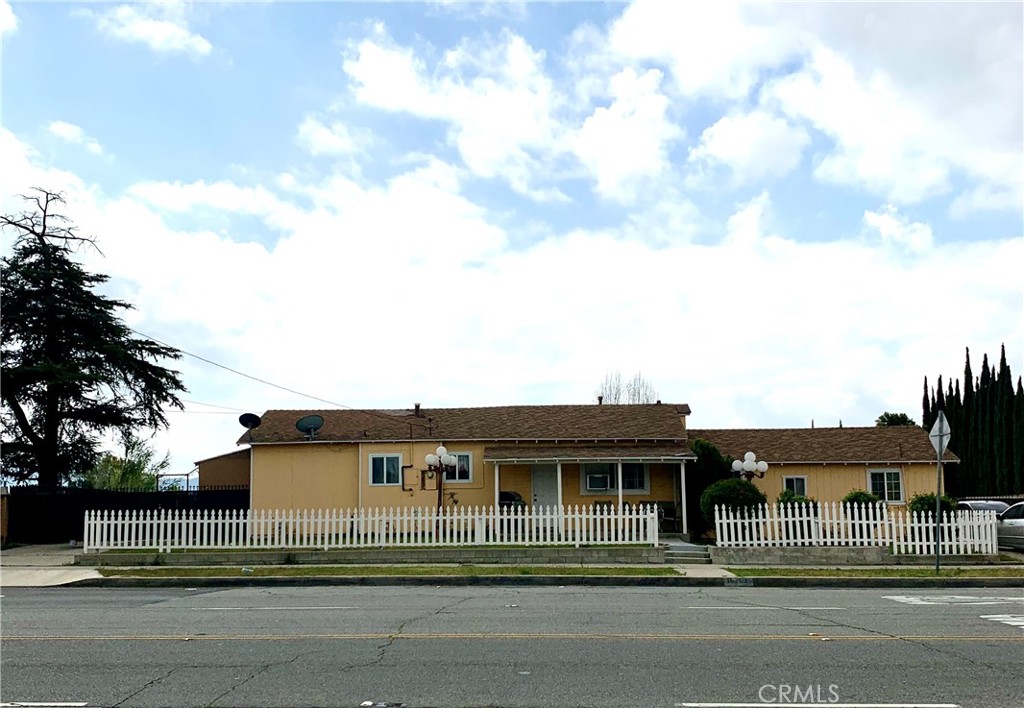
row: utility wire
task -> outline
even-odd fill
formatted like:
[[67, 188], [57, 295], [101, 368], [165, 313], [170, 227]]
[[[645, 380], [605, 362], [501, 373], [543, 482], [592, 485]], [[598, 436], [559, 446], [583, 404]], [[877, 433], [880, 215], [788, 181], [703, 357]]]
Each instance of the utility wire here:
[[237, 370], [199, 355], [192, 353], [132, 328], [128, 329], [139, 336], [219, 368], [260, 383], [297, 395], [344, 409], [361, 412], [384, 419], [410, 425], [418, 425], [423, 428], [428, 428], [427, 423], [417, 420], [410, 420], [377, 412], [369, 409], [359, 409], [298, 391]]

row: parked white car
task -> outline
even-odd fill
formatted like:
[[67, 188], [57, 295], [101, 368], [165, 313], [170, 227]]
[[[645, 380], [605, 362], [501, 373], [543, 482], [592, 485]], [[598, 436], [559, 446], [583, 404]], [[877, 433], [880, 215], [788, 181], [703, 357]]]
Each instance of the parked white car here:
[[999, 546], [1011, 547], [1024, 550], [1024, 502], [1018, 502], [997, 516], [997, 537]]

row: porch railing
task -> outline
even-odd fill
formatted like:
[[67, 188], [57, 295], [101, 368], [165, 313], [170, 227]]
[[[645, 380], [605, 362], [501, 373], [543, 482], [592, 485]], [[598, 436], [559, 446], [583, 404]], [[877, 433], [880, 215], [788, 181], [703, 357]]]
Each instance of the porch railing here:
[[658, 545], [658, 520], [655, 506], [592, 506], [513, 508], [477, 507], [284, 510], [184, 511], [88, 511], [85, 516], [84, 547], [86, 553], [118, 549], [153, 549], [162, 552], [178, 549], [266, 549], [295, 548], [316, 549], [382, 547], [509, 545], [604, 545], [615, 544]]

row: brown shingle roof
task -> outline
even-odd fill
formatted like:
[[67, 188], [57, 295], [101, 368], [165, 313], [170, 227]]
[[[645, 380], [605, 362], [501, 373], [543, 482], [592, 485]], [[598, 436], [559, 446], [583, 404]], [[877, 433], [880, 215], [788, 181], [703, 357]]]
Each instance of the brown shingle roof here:
[[[462, 440], [684, 440], [686, 435], [679, 417], [691, 412], [686, 404], [608, 405], [582, 405], [511, 406], [493, 407], [421, 409], [418, 418], [412, 410], [271, 410], [262, 415], [262, 424], [252, 431], [252, 444], [300, 442], [306, 439], [295, 427], [296, 420], [306, 415], [315, 414], [324, 417], [324, 424], [315, 437], [321, 441], [359, 441], [420, 439], [449, 441]], [[240, 444], [249, 442], [248, 432], [239, 437]]]
[[[935, 462], [936, 456], [926, 430], [917, 426], [893, 426], [885, 427], [805, 428], [790, 429], [690, 429], [688, 437], [691, 444], [697, 439], [705, 439], [715, 445], [721, 453], [740, 460], [747, 451], [755, 452], [758, 459], [773, 463], [822, 463], [833, 462], [888, 463]], [[947, 451], [943, 460], [957, 462], [956, 456]]]
[[587, 445], [568, 444], [555, 446], [526, 444], [522, 445], [486, 446], [484, 450], [484, 459], [488, 461], [505, 462], [566, 461], [589, 460], [662, 460], [671, 459], [680, 460], [694, 457], [689, 449], [683, 443], [648, 445], [593, 444]]

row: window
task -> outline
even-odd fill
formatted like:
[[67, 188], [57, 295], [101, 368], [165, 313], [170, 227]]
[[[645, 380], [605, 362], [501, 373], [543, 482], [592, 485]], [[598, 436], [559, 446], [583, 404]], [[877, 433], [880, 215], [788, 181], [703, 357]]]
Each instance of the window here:
[[646, 487], [646, 469], [644, 464], [638, 463], [624, 463], [622, 466], [622, 488], [624, 492], [632, 491], [641, 492], [645, 491]]
[[370, 455], [370, 485], [401, 485], [402, 464], [400, 455], [376, 454]]
[[[604, 493], [616, 491], [618, 468], [617, 463], [584, 463], [581, 467], [581, 493]], [[648, 466], [643, 463], [622, 463], [622, 490], [624, 494], [649, 494], [649, 485]]]
[[445, 482], [472, 482], [471, 453], [448, 453], [457, 458], [454, 468], [445, 468]]
[[806, 489], [807, 476], [789, 476], [783, 478], [784, 489], [790, 491], [799, 496], [807, 497]]
[[869, 470], [869, 480], [871, 492], [882, 500], [889, 502], [899, 502], [903, 501], [903, 497], [901, 475], [901, 471], [897, 469], [881, 469], [877, 470]]

